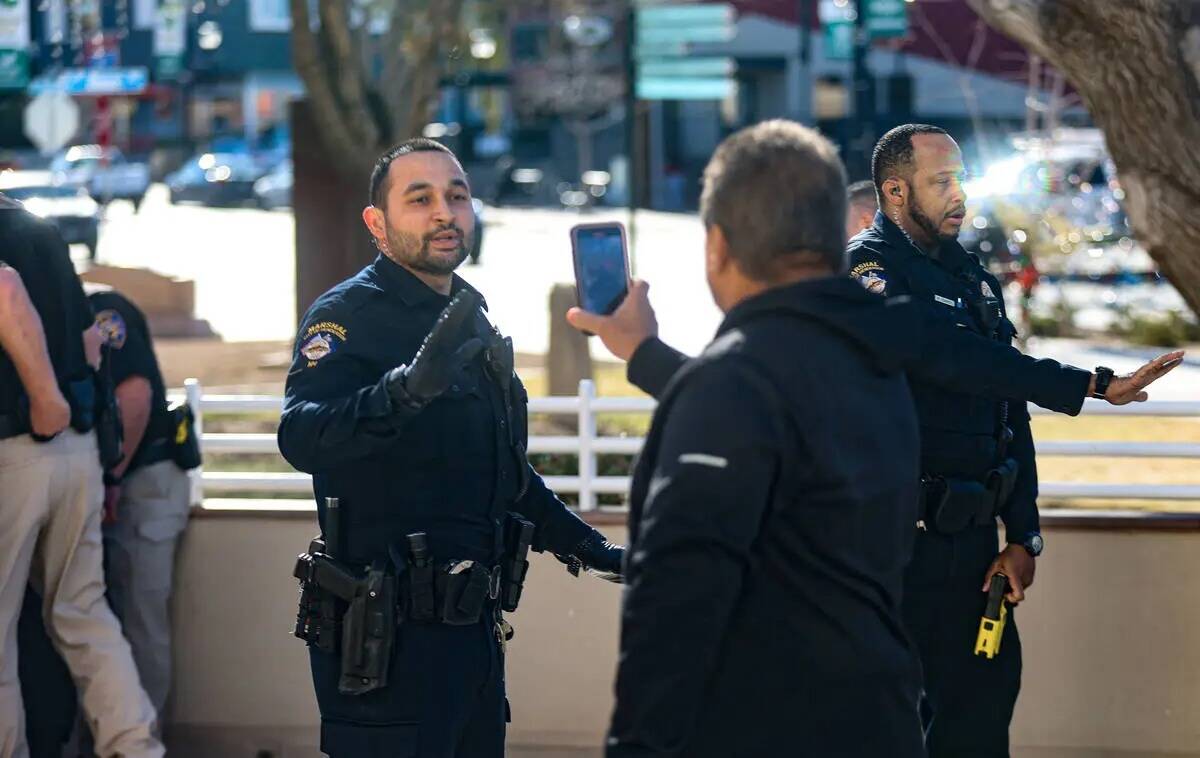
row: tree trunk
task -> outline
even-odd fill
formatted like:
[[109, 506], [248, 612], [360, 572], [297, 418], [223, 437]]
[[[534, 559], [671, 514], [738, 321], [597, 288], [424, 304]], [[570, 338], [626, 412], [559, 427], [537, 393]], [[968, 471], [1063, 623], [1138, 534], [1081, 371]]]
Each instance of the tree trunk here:
[[1194, 311], [1200, 315], [1200, 162], [1200, 4], [1186, 0], [968, 0], [985, 21], [1058, 68], [1081, 95], [1094, 120], [1103, 131], [1125, 194], [1124, 206], [1139, 240]]
[[297, 324], [312, 302], [334, 284], [352, 275], [373, 260], [374, 252], [361, 217], [362, 210], [367, 204], [369, 175], [362, 175], [359, 182], [351, 182], [337, 167], [328, 150], [324, 146], [307, 100], [292, 102], [290, 112], [293, 147], [294, 179], [293, 202], [295, 226]]

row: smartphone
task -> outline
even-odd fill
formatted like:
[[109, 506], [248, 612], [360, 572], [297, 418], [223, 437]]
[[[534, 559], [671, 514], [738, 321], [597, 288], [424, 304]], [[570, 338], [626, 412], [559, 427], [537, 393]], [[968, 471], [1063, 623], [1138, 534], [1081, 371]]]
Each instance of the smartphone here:
[[626, 233], [622, 224], [613, 222], [575, 225], [570, 231], [576, 282], [577, 301], [580, 307], [589, 312], [606, 315], [612, 313], [622, 302], [629, 290], [630, 271]]

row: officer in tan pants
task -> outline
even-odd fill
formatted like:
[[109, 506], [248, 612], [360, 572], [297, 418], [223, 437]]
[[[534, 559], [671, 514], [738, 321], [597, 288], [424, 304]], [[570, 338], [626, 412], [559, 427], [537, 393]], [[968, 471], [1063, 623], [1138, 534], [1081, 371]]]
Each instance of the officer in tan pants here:
[[44, 598], [43, 615], [52, 641], [69, 666], [100, 757], [153, 758], [165, 753], [152, 731], [156, 714], [139, 682], [129, 648], [104, 597], [100, 522], [103, 491], [95, 434], [91, 433], [92, 398], [88, 396], [89, 377], [82, 335], [92, 329], [93, 318], [63, 242], [51, 227], [0, 195], [0, 371], [0, 559], [0, 758], [25, 757], [24, 717], [17, 674], [17, 620], [28, 580]]

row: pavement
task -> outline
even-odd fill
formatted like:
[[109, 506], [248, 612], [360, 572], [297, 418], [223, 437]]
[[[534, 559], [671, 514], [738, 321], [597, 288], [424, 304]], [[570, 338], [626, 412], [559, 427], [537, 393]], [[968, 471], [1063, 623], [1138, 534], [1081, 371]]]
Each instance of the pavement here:
[[[128, 203], [111, 204], [101, 234], [97, 261], [106, 264], [145, 268], [196, 282], [196, 316], [207, 320], [226, 341], [289, 341], [294, 337], [295, 287], [294, 225], [291, 212], [250, 209], [220, 209], [168, 203], [165, 186], [154, 185], [137, 215]], [[512, 336], [518, 353], [543, 354], [547, 350], [549, 330], [548, 296], [553, 284], [574, 282], [568, 231], [576, 223], [614, 220], [629, 224], [626, 211], [577, 212], [546, 209], [486, 208], [486, 228], [480, 265], [464, 265], [459, 273], [487, 296], [493, 320], [503, 332]], [[711, 339], [722, 317], [710, 298], [703, 271], [703, 230], [696, 215], [638, 211], [631, 241], [631, 254], [635, 275], [651, 283], [650, 297], [657, 313], [661, 338], [685, 352], [695, 355]], [[1124, 373], [1166, 350], [1076, 340], [1031, 339], [1028, 352], [1088, 368], [1104, 364]], [[1200, 400], [1200, 351], [1196, 352], [1194, 365], [1185, 364], [1155, 386], [1154, 399]], [[590, 347], [596, 359], [613, 359], [595, 338]], [[87, 265], [83, 248], [73, 251], [79, 266]]]

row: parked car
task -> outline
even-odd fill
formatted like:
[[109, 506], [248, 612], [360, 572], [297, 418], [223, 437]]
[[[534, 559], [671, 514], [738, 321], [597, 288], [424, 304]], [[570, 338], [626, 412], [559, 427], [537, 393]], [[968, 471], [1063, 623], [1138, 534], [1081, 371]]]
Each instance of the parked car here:
[[292, 206], [293, 170], [291, 159], [285, 159], [264, 176], [255, 182], [254, 191], [259, 206], [266, 210], [283, 207], [288, 207]]
[[232, 153], [204, 153], [191, 159], [175, 172], [165, 178], [171, 203], [196, 202], [212, 206], [229, 206], [255, 202], [254, 184], [262, 176], [262, 172], [250, 155]]
[[104, 203], [114, 200], [129, 200], [137, 211], [150, 185], [150, 170], [146, 163], [130, 161], [116, 148], [96, 145], [75, 145], [58, 154], [52, 162], [50, 168], [53, 184], [68, 187], [85, 188], [92, 197]]
[[97, 247], [100, 216], [100, 206], [83, 188], [51, 184], [49, 175], [45, 172], [17, 172], [7, 171], [0, 175], [0, 192], [12, 199], [22, 203], [26, 210], [54, 224], [67, 244], [81, 244], [87, 246], [90, 260], [95, 260]]

